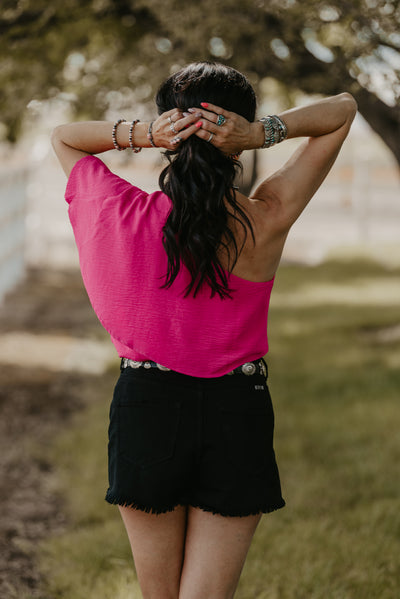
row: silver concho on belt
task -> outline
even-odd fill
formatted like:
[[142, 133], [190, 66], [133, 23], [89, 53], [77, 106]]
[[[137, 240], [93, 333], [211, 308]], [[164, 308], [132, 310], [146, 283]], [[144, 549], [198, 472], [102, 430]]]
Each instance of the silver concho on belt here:
[[148, 361], [135, 361], [130, 359], [124, 358], [123, 360], [123, 364], [125, 368], [129, 366], [130, 367], [136, 369], [143, 367], [146, 369], [150, 369], [154, 366], [158, 369], [162, 371], [170, 371], [170, 369], [160, 364], [156, 363], [152, 363]]
[[253, 375], [256, 371], [256, 366], [254, 363], [250, 362], [242, 365], [241, 368], [242, 372], [246, 375]]
[[143, 362], [139, 361], [135, 361], [130, 359], [125, 358], [124, 357], [123, 362], [124, 367], [130, 367], [136, 369], [143, 365]]
[[227, 373], [228, 375], [232, 375], [236, 373], [241, 373], [247, 376], [253, 375], [258, 372], [267, 378], [267, 369], [265, 363], [260, 359], [257, 363], [251, 362], [246, 363]]

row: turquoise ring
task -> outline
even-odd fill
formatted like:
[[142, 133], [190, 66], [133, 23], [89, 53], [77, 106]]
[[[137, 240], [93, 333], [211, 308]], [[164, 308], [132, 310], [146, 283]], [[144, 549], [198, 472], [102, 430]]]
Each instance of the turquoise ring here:
[[219, 116], [218, 114], [218, 118], [216, 124], [218, 126], [222, 126], [225, 122], [226, 120], [224, 116], [220, 114]]

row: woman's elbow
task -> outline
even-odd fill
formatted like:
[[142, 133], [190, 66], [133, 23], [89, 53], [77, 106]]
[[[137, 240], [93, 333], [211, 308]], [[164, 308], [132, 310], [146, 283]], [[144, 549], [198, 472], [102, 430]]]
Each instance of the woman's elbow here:
[[51, 142], [53, 147], [55, 147], [61, 140], [62, 142], [61, 134], [61, 130], [62, 126], [58, 126], [54, 128], [51, 134]]
[[356, 101], [353, 95], [348, 92], [343, 92], [337, 96], [343, 104], [343, 108], [345, 109], [348, 114], [349, 118], [353, 119], [355, 116], [357, 112], [358, 106]]
[[65, 137], [66, 130], [65, 129], [66, 125], [57, 125], [53, 130], [51, 134], [51, 142], [53, 146], [54, 147], [62, 143], [66, 144]]

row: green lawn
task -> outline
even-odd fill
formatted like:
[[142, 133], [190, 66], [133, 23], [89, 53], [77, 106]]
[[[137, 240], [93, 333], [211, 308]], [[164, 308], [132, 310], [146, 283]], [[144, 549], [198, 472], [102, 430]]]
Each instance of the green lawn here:
[[[400, 595], [400, 332], [400, 272], [359, 260], [351, 263], [330, 262], [315, 268], [284, 266], [278, 274], [271, 304], [269, 336], [271, 350], [267, 360], [270, 372], [269, 382], [276, 414], [276, 450], [287, 507], [264, 517], [256, 533], [235, 599], [397, 599]], [[66, 498], [71, 527], [61, 535], [42, 544], [40, 548], [40, 563], [47, 580], [42, 599], [140, 599], [140, 595], [132, 565], [129, 546], [116, 508], [107, 505], [103, 499], [106, 486], [106, 432], [109, 401], [119, 366], [115, 363], [97, 388], [98, 398], [57, 441], [54, 448], [55, 486]]]

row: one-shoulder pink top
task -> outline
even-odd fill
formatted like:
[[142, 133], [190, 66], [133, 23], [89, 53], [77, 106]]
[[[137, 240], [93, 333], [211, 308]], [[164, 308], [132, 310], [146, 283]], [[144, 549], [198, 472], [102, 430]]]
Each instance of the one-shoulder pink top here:
[[178, 277], [169, 289], [162, 288], [167, 270], [167, 256], [162, 243], [162, 230], [171, 209], [171, 199], [160, 191], [149, 194], [116, 175], [97, 157], [85, 156], [76, 163], [68, 180], [65, 197], [69, 205], [69, 215], [77, 246], [83, 281], [93, 308], [102, 325], [108, 332], [119, 356], [139, 360], [152, 360], [171, 369], [187, 375], [199, 377], [217, 377], [226, 374], [241, 364], [258, 359], [268, 353], [267, 320], [270, 296], [274, 280], [266, 282], [253, 282], [229, 274], [229, 285], [233, 290], [232, 299], [222, 299], [217, 295], [211, 296], [209, 287], [204, 285], [196, 296], [183, 297], [190, 278], [187, 268], [182, 264]]

